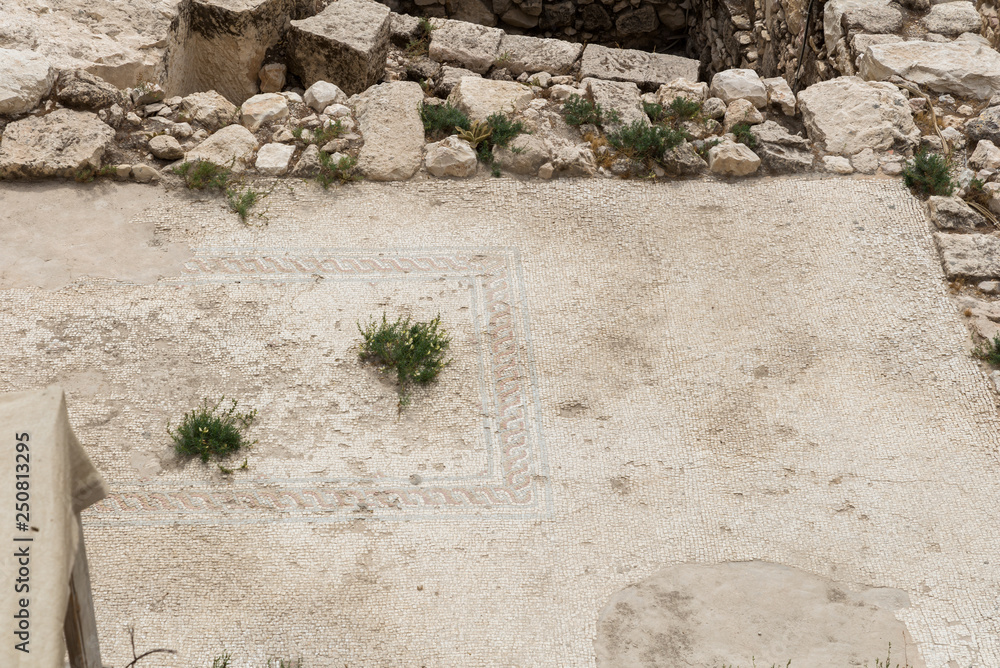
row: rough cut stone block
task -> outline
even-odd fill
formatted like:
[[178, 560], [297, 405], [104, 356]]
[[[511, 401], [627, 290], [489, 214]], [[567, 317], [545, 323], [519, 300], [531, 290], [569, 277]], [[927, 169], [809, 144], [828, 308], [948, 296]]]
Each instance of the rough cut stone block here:
[[630, 81], [651, 92], [660, 86], [678, 78], [684, 78], [693, 81], [698, 81], [699, 61], [667, 54], [659, 54], [627, 49], [615, 49], [589, 43], [583, 51], [580, 76], [619, 81]]
[[79, 110], [95, 111], [116, 104], [124, 103], [124, 96], [119, 89], [100, 78], [84, 70], [67, 70], [61, 74], [56, 85], [56, 97], [62, 105]]
[[855, 77], [841, 77], [812, 85], [798, 94], [798, 104], [810, 139], [815, 143], [822, 143], [826, 151], [850, 157], [868, 147], [876, 151], [888, 150], [899, 144], [912, 144], [919, 140], [919, 131], [914, 124], [908, 101], [893, 84], [878, 82], [867, 82]]
[[8, 49], [0, 49], [0, 115], [12, 115], [25, 113], [37, 106], [42, 98], [48, 95], [58, 75], [44, 56], [31, 51], [20, 51]]
[[334, 83], [349, 95], [357, 94], [378, 82], [384, 74], [391, 24], [389, 8], [373, 0], [338, 0], [316, 15], [300, 21], [292, 21], [289, 33], [289, 49], [290, 69], [301, 78], [307, 87], [320, 80]]
[[114, 139], [115, 131], [92, 113], [58, 109], [49, 114], [29, 117], [9, 124], [5, 129], [0, 144], [0, 178], [23, 178], [72, 177], [80, 168], [98, 169], [101, 165], [101, 160]]
[[212, 131], [236, 121], [239, 114], [239, 109], [227, 99], [215, 91], [208, 91], [190, 94], [183, 99], [180, 107], [182, 116], [200, 124], [208, 130]]
[[289, 0], [182, 0], [179, 6], [168, 57], [166, 88], [168, 96], [181, 95], [208, 90], [216, 90], [237, 106], [258, 92], [258, 75], [268, 49], [279, 41], [290, 6]]
[[547, 39], [515, 35], [503, 35], [499, 49], [500, 53], [511, 54], [505, 66], [514, 77], [524, 72], [533, 73], [545, 71], [553, 75], [569, 74], [575, 61], [581, 57], [583, 45], [556, 39]]
[[889, 0], [830, 0], [823, 6], [824, 16], [824, 42], [831, 50], [836, 44], [843, 36], [842, 18], [845, 12], [861, 8], [874, 8], [885, 7], [889, 5]]
[[763, 108], [767, 106], [767, 89], [755, 71], [751, 69], [730, 69], [715, 74], [712, 78], [710, 90], [711, 95], [721, 99], [728, 104], [736, 100], [743, 99], [752, 103], [756, 108]]
[[741, 143], [724, 143], [710, 149], [708, 155], [709, 170], [713, 173], [729, 176], [744, 176], [756, 172], [761, 163], [760, 158], [749, 148]]
[[425, 162], [428, 172], [437, 177], [452, 176], [463, 178], [474, 175], [477, 168], [478, 157], [468, 141], [452, 135], [439, 142], [427, 144]]
[[953, 1], [934, 5], [923, 19], [924, 25], [928, 31], [951, 37], [955, 37], [963, 33], [978, 33], [982, 28], [982, 19], [972, 2], [962, 1]]
[[259, 145], [252, 133], [241, 125], [230, 125], [212, 135], [186, 154], [185, 162], [205, 161], [237, 171], [242, 171], [251, 161]]
[[503, 30], [457, 21], [446, 20], [433, 22], [437, 27], [431, 34], [431, 41], [429, 47], [429, 57], [441, 63], [454, 63], [479, 74], [484, 74], [492, 67], [500, 52], [499, 47], [504, 34]]
[[935, 233], [934, 237], [940, 253], [943, 267], [948, 278], [964, 277], [978, 279], [987, 279], [1000, 278], [1000, 238], [983, 234], [957, 234]]
[[973, 209], [960, 198], [956, 197], [930, 196], [927, 202], [930, 216], [932, 221], [938, 229], [968, 232], [974, 231], [979, 226], [985, 225], [985, 218], [979, 213]]
[[870, 80], [884, 80], [891, 76], [896, 75], [937, 92], [987, 99], [1000, 90], [1000, 54], [989, 47], [976, 42], [969, 41], [936, 43], [923, 41], [907, 41], [887, 44], [877, 44], [869, 46], [860, 60], [859, 73], [861, 77]]
[[259, 151], [256, 158], [255, 165], [256, 170], [262, 175], [279, 176], [288, 172], [291, 160], [295, 151], [295, 147], [290, 145], [274, 143], [264, 145]]
[[600, 105], [605, 110], [617, 110], [621, 118], [621, 125], [629, 125], [637, 121], [649, 126], [649, 119], [643, 110], [641, 94], [635, 83], [629, 82], [608, 81], [594, 78], [587, 78], [580, 83], [589, 93], [595, 103]]
[[510, 115], [526, 108], [533, 98], [531, 89], [517, 82], [497, 81], [474, 76], [472, 77], [463, 77], [459, 83], [452, 91], [448, 99], [451, 104], [465, 113], [474, 121], [485, 121], [491, 114], [499, 112]]
[[241, 107], [241, 124], [252, 132], [256, 132], [263, 124], [287, 118], [289, 114], [287, 99], [276, 93], [264, 93], [252, 97], [245, 101]]
[[368, 89], [355, 100], [355, 114], [365, 141], [358, 157], [358, 167], [368, 179], [385, 181], [409, 179], [421, 166], [424, 143], [424, 129], [419, 113], [419, 107], [424, 98], [423, 89], [415, 82], [398, 82], [383, 83]]

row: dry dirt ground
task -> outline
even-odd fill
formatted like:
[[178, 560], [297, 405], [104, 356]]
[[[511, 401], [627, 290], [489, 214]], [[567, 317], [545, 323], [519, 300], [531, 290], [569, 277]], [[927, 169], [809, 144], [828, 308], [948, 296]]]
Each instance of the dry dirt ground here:
[[[0, 185], [0, 392], [62, 383], [76, 432], [111, 484], [112, 496], [84, 514], [105, 663], [120, 668], [129, 660], [126, 626], [135, 626], [140, 648], [171, 647], [180, 653], [144, 665], [207, 668], [215, 655], [230, 651], [234, 668], [260, 667], [271, 656], [302, 657], [306, 666], [593, 666], [598, 615], [614, 594], [671, 565], [762, 560], [853, 586], [898, 589], [898, 611], [928, 667], [1000, 666], [998, 399], [968, 351], [968, 335], [947, 292], [921, 205], [894, 180], [805, 178], [653, 183], [587, 180], [528, 183], [505, 179], [362, 184], [324, 191], [312, 183], [281, 181], [265, 201], [267, 225], [246, 227], [214, 196], [111, 183]], [[437, 314], [453, 336], [452, 364], [399, 415], [393, 386], [356, 360], [357, 322], [385, 313], [427, 319]], [[216, 466], [177, 460], [165, 428], [204, 398], [226, 394], [260, 411], [246, 469], [225, 477]], [[795, 657], [750, 641], [710, 656], [713, 661], [768, 666]], [[761, 629], [783, 601], [778, 592], [757, 599]]]

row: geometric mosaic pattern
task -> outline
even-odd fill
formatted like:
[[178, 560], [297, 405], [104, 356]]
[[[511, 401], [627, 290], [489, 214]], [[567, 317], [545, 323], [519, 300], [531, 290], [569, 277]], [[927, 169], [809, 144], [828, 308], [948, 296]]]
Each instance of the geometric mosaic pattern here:
[[472, 252], [424, 250], [405, 253], [361, 253], [332, 249], [283, 250], [249, 254], [233, 248], [209, 248], [200, 250], [185, 266], [181, 276], [160, 281], [160, 285], [198, 285], [214, 283], [261, 282], [276, 284], [314, 281], [321, 276], [325, 281], [462, 278], [469, 284], [474, 331], [481, 334], [479, 381], [484, 404], [483, 431], [486, 442], [487, 464], [477, 477], [459, 479], [428, 476], [415, 484], [407, 480], [374, 478], [351, 482], [340, 478], [270, 479], [235, 482], [225, 486], [195, 480], [167, 483], [162, 481], [112, 484], [112, 493], [85, 514], [89, 524], [213, 524], [279, 522], [323, 522], [357, 519], [359, 512], [372, 519], [414, 519], [432, 509], [434, 517], [486, 514], [506, 519], [529, 519], [547, 517], [551, 504], [528, 324], [518, 253], [513, 249], [491, 249]]

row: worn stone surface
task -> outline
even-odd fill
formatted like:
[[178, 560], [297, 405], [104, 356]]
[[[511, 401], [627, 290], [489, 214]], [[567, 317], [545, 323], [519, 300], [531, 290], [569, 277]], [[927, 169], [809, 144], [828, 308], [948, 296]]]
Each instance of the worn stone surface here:
[[119, 89], [96, 76], [84, 70], [69, 70], [61, 73], [55, 87], [57, 100], [64, 106], [80, 110], [95, 111], [116, 104], [124, 104], [125, 98]]
[[934, 4], [927, 15], [921, 20], [928, 31], [952, 37], [956, 37], [964, 33], [978, 33], [982, 28], [982, 19], [974, 4], [965, 0], [952, 1]]
[[168, 96], [182, 95], [214, 89], [236, 105], [258, 93], [258, 78], [267, 50], [279, 41], [289, 9], [289, 0], [182, 0], [177, 5], [175, 28], [170, 34], [165, 86]]
[[426, 148], [425, 165], [429, 173], [437, 177], [450, 176], [464, 178], [475, 174], [478, 161], [475, 151], [467, 141], [452, 135], [441, 141], [428, 144]]
[[289, 110], [286, 98], [276, 93], [262, 93], [249, 98], [240, 106], [240, 123], [253, 133], [264, 124], [282, 120], [289, 116]]
[[238, 121], [240, 113], [239, 108], [214, 90], [187, 95], [182, 101], [180, 110], [183, 117], [199, 124], [211, 132], [230, 124]]
[[299, 178], [312, 178], [318, 175], [320, 170], [321, 164], [319, 158], [319, 147], [314, 144], [310, 144], [302, 152], [292, 171], [292, 176]]
[[921, 41], [907, 41], [898, 43], [876, 44], [868, 47], [860, 60], [859, 74], [863, 78], [871, 80], [883, 80], [896, 75], [936, 92], [987, 99], [1000, 90], [1000, 54], [987, 46], [971, 41], [933, 43]]
[[660, 86], [656, 93], [656, 99], [658, 103], [667, 107], [675, 98], [680, 97], [701, 103], [709, 97], [709, 88], [707, 83], [688, 80], [683, 78], [677, 78], [664, 85]]
[[517, 82], [499, 81], [475, 77], [463, 77], [447, 98], [451, 104], [465, 113], [473, 120], [485, 121], [488, 116], [498, 112], [510, 115], [527, 107], [533, 96], [529, 88]]
[[814, 166], [814, 157], [810, 151], [790, 145], [771, 143], [763, 143], [753, 150], [761, 158], [762, 166], [770, 173], [781, 174], [808, 171]]
[[768, 102], [767, 93], [765, 86], [755, 71], [750, 69], [734, 69], [716, 73], [712, 78], [710, 90], [710, 94], [723, 100], [727, 105], [735, 100], [742, 99], [747, 100], [758, 108], [766, 107]]
[[778, 106], [785, 115], [790, 116], [794, 116], [796, 111], [796, 102], [795, 97], [787, 81], [781, 77], [774, 77], [761, 80], [766, 90], [768, 103], [773, 106]]
[[991, 141], [987, 139], [979, 140], [974, 150], [968, 160], [969, 167], [976, 169], [988, 169], [995, 170], [1000, 168], [1000, 149]]
[[[0, 392], [22, 389], [31, 375], [63, 384], [76, 434], [112, 486], [112, 497], [83, 516], [105, 664], [124, 667], [132, 658], [125, 618], [160, 646], [177, 649], [162, 665], [205, 668], [223, 647], [247, 666], [264, 666], [268, 656], [311, 656], [305, 666], [594, 666], [599, 614], [613, 595], [672, 565], [768, 560], [841, 581], [903, 590], [911, 605], [898, 610], [927, 666], [998, 665], [994, 509], [1000, 504], [996, 394], [967, 348], [968, 334], [943, 282], [922, 204], [893, 179], [794, 178], [656, 183], [616, 180], [526, 182], [483, 174], [470, 180], [277, 188], [266, 199], [271, 223], [248, 230], [218, 196], [118, 184], [0, 184], [7, 216], [0, 228], [0, 317], [19, 324], [0, 330]], [[399, 414], [396, 387], [356, 361], [357, 323], [385, 312], [424, 321], [439, 313], [452, 338], [452, 363]], [[216, 466], [178, 458], [161, 426], [235, 386], [242, 406], [259, 408], [247, 470], [224, 478]], [[785, 643], [758, 652], [756, 618], [742, 618], [746, 651], [733, 666], [785, 664]], [[503, 444], [517, 437], [525, 477], [505, 480]], [[784, 599], [751, 597], [768, 619], [778, 619]], [[518, 384], [509, 381], [503, 349], [518, 355]], [[892, 665], [916, 662], [894, 636]], [[834, 600], [854, 592], [834, 585], [818, 591]], [[170, 246], [185, 248], [186, 258], [168, 262]], [[844, 666], [805, 659], [792, 666]], [[243, 455], [220, 462], [238, 470]], [[62, 280], [43, 290], [33, 282]]]
[[688, 176], [697, 174], [709, 166], [706, 162], [697, 152], [691, 143], [684, 141], [679, 145], [665, 152], [661, 162], [667, 174], [673, 176]]
[[[632, 82], [609, 81], [591, 78], [582, 79], [581, 84], [590, 95], [595, 103], [601, 105], [603, 109], [613, 109], [619, 112], [621, 119], [620, 125], [629, 125], [637, 121], [649, 126], [649, 119], [643, 109], [639, 88]], [[609, 123], [607, 127], [617, 127], [619, 124]]]
[[841, 77], [814, 84], [798, 94], [798, 105], [810, 139], [824, 147], [827, 152], [849, 156], [868, 148], [878, 151], [915, 144], [919, 137], [919, 131], [914, 124], [911, 109], [906, 99], [893, 84], [878, 82], [867, 82], [855, 77]]
[[157, 158], [167, 160], [176, 160], [184, 157], [184, 150], [177, 138], [173, 136], [164, 134], [166, 135], [158, 135], [151, 138], [148, 145], [151, 153]]
[[291, 71], [298, 75], [307, 87], [318, 81], [327, 81], [336, 84], [348, 95], [358, 94], [379, 81], [384, 73], [389, 44], [390, 17], [388, 7], [373, 0], [337, 0], [317, 15], [298, 21], [292, 21], [288, 37], [289, 66]]
[[725, 142], [711, 148], [708, 152], [708, 166], [712, 173], [728, 176], [743, 176], [755, 173], [760, 166], [761, 160], [752, 150], [743, 144], [731, 142]]
[[51, 113], [39, 116], [31, 116], [11, 123], [6, 126], [0, 139], [0, 178], [74, 177], [78, 170], [85, 168], [96, 170], [101, 166], [101, 160], [111, 145], [115, 135], [115, 131], [91, 112], [80, 112], [67, 109], [57, 109]]
[[947, 278], [965, 277], [975, 279], [993, 279], [1000, 278], [1000, 238], [984, 234], [957, 234], [935, 233], [934, 237], [941, 255], [941, 261]]
[[442, 67], [440, 76], [436, 90], [437, 95], [446, 98], [459, 83], [463, 77], [469, 76], [476, 77], [480, 76], [478, 73], [462, 68], [451, 67], [446, 65]]
[[576, 61], [581, 57], [583, 45], [556, 39], [550, 39], [504, 34], [498, 48], [500, 53], [507, 53], [511, 55], [505, 65], [512, 75], [517, 76], [523, 72], [534, 73], [543, 71], [553, 75], [561, 75], [568, 74]]
[[725, 129], [728, 131], [735, 125], [741, 123], [746, 123], [751, 125], [763, 122], [763, 116], [753, 103], [746, 99], [739, 98], [735, 100], [728, 105], [723, 123]]
[[985, 218], [978, 212], [973, 209], [960, 198], [956, 197], [932, 196], [928, 198], [927, 204], [931, 220], [938, 229], [949, 231], [970, 232], [986, 224]]
[[318, 113], [322, 113], [327, 107], [333, 104], [346, 104], [348, 97], [339, 87], [332, 83], [325, 81], [316, 81], [305, 92], [303, 96], [303, 102]]
[[421, 166], [424, 141], [424, 129], [419, 114], [419, 106], [424, 97], [422, 89], [416, 82], [387, 82], [369, 89], [358, 98], [354, 110], [365, 142], [358, 157], [358, 167], [367, 178], [381, 181], [402, 180], [410, 178]]
[[130, 170], [132, 178], [138, 183], [153, 183], [158, 182], [161, 178], [160, 173], [153, 167], [144, 163], [136, 163], [131, 166]]
[[895, 33], [901, 30], [903, 26], [902, 12], [890, 5], [874, 4], [867, 4], [845, 11], [841, 19], [842, 27], [849, 35], [857, 33], [882, 34], [888, 34]]
[[521, 134], [514, 138], [507, 148], [498, 147], [494, 149], [494, 157], [502, 169], [516, 174], [529, 176], [537, 174], [541, 166], [551, 160], [551, 151], [543, 138], [536, 134]]
[[800, 135], [796, 134], [792, 134], [782, 126], [773, 120], [769, 120], [753, 126], [749, 131], [761, 142], [787, 146], [797, 148], [808, 148], [808, 140]]
[[48, 95], [57, 77], [57, 73], [45, 57], [32, 51], [22, 51], [0, 48], [0, 115], [13, 115], [25, 113], [37, 106], [42, 98]]
[[856, 587], [853, 583], [836, 582], [809, 572], [762, 561], [734, 563], [673, 565], [657, 572], [611, 596], [598, 617], [595, 649], [598, 668], [617, 668], [623, 666], [715, 666], [742, 665], [748, 654], [769, 664], [788, 658], [792, 665], [831, 666], [858, 665], [886, 652], [886, 638], [893, 638], [894, 652], [905, 657], [910, 668], [925, 668], [915, 642], [896, 614], [911, 605], [907, 593], [893, 589]]
[[863, 8], [881, 8], [888, 7], [890, 0], [830, 0], [823, 5], [823, 17], [824, 43], [832, 47], [844, 36], [842, 21], [844, 13], [853, 10]]
[[278, 176], [286, 174], [289, 170], [291, 161], [295, 151], [295, 147], [291, 145], [276, 143], [270, 143], [261, 147], [257, 154], [254, 166], [258, 173], [269, 176]]
[[282, 63], [270, 63], [262, 66], [258, 74], [260, 82], [259, 87], [261, 93], [280, 93], [285, 85], [287, 66]]
[[1000, 106], [990, 106], [985, 109], [976, 117], [966, 122], [964, 129], [970, 143], [974, 143], [983, 140], [988, 140], [1000, 146]]
[[229, 125], [216, 132], [185, 154], [185, 160], [189, 162], [204, 161], [230, 168], [234, 171], [241, 171], [252, 163], [253, 158], [259, 144], [251, 132], [241, 125]]
[[504, 32], [500, 29], [455, 21], [433, 21], [437, 27], [431, 34], [431, 41], [429, 47], [429, 56], [439, 62], [457, 65], [479, 74], [485, 74], [493, 65], [499, 54], [499, 48]]
[[618, 81], [629, 81], [635, 83], [645, 90], [654, 91], [660, 86], [678, 78], [683, 78], [693, 81], [698, 80], [699, 61], [667, 54], [659, 54], [627, 49], [614, 49], [594, 44], [588, 44], [582, 54], [580, 78], [590, 77]]

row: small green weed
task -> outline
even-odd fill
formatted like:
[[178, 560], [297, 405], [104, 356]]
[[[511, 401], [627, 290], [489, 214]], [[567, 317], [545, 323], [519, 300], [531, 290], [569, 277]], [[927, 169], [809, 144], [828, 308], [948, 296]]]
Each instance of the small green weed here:
[[491, 172], [492, 176], [498, 178], [502, 176], [502, 172], [500, 166], [495, 163], [491, 165]]
[[509, 117], [501, 113], [497, 112], [490, 115], [486, 121], [491, 130], [489, 137], [489, 141], [492, 146], [507, 147], [510, 141], [519, 135], [525, 132], [522, 122], [518, 121], [511, 121]]
[[666, 116], [666, 113], [663, 106], [657, 103], [649, 103], [644, 101], [642, 104], [644, 113], [646, 114], [653, 123], [658, 123], [664, 120]]
[[296, 660], [280, 658], [273, 659], [268, 659], [266, 668], [304, 668], [304, 665], [301, 659]]
[[977, 358], [985, 361], [994, 366], [1000, 366], [1000, 333], [993, 338], [992, 342], [988, 341], [978, 344], [972, 351], [973, 356]]
[[681, 144], [687, 137], [686, 133], [676, 129], [659, 125], [647, 125], [638, 119], [630, 124], [622, 127], [608, 134], [607, 138], [610, 145], [620, 153], [630, 158], [648, 160], [661, 160], [665, 152]]
[[344, 183], [361, 180], [363, 176], [356, 170], [357, 160], [352, 156], [342, 156], [335, 165], [329, 153], [319, 152], [320, 171], [315, 179], [326, 189], [335, 182]]
[[511, 62], [513, 55], [510, 51], [505, 51], [500, 53], [494, 61], [494, 65], [498, 67], [504, 67]]
[[90, 183], [95, 179], [96, 172], [91, 166], [84, 166], [76, 171], [74, 175], [74, 180], [79, 183]]
[[430, 105], [422, 104], [420, 108], [420, 115], [425, 131], [425, 136], [432, 141], [436, 141], [452, 134], [459, 130], [471, 130], [471, 123], [468, 115], [447, 103], [442, 105]]
[[440, 326], [440, 315], [425, 323], [411, 322], [410, 318], [399, 318], [391, 324], [384, 313], [381, 321], [373, 320], [364, 327], [357, 325], [363, 339], [359, 355], [360, 361], [374, 363], [382, 370], [395, 370], [399, 387], [400, 407], [405, 406], [409, 398], [408, 388], [411, 383], [426, 384], [436, 379], [440, 372], [448, 363], [443, 357], [450, 344], [450, 338]]
[[343, 132], [342, 122], [338, 119], [328, 126], [319, 128], [313, 131], [312, 143], [322, 146], [328, 142], [339, 137]]
[[426, 17], [421, 17], [419, 21], [419, 35], [414, 39], [409, 42], [406, 48], [406, 53], [409, 57], [414, 58], [426, 55], [428, 52], [432, 31], [436, 29]]
[[753, 149], [757, 147], [759, 142], [756, 136], [751, 131], [751, 125], [745, 122], [741, 122], [734, 125], [731, 130], [735, 137], [737, 142], [745, 145], [749, 148]]
[[703, 141], [700, 149], [696, 147], [696, 151], [701, 158], [707, 160], [710, 149], [720, 144], [723, 141], [717, 137], [712, 139]]
[[563, 111], [567, 124], [576, 126], [586, 124], [603, 125], [607, 123], [615, 123], [620, 122], [621, 118], [617, 110], [612, 109], [608, 110], [603, 109], [602, 105], [593, 103], [583, 97], [573, 94], [563, 104]]
[[224, 654], [216, 657], [213, 661], [212, 668], [229, 668], [230, 663], [231, 659], [231, 656], [228, 652]]
[[251, 188], [247, 188], [241, 192], [235, 188], [227, 187], [226, 192], [227, 201], [232, 212], [236, 212], [244, 223], [247, 222], [247, 218], [251, 209], [256, 205], [262, 195], [263, 194]]
[[168, 423], [167, 431], [174, 441], [176, 451], [183, 456], [199, 456], [206, 463], [212, 455], [224, 457], [244, 447], [248, 447], [257, 441], [249, 444], [244, 437], [244, 432], [253, 422], [257, 414], [256, 410], [243, 413], [237, 412], [237, 399], [232, 399], [232, 405], [227, 409], [218, 409], [226, 397], [222, 398], [212, 406], [206, 398], [201, 407], [193, 410], [185, 415], [180, 425], [172, 431]]
[[680, 120], [692, 120], [698, 117], [701, 112], [701, 103], [681, 96], [677, 96], [671, 101], [668, 107], [669, 113], [674, 117]]
[[225, 190], [231, 175], [231, 170], [206, 161], [196, 161], [192, 162], [185, 162], [171, 170], [175, 174], [181, 176], [189, 189]]
[[952, 180], [950, 166], [944, 156], [921, 149], [912, 160], [904, 165], [903, 172], [903, 178], [905, 185], [923, 196], [937, 195], [942, 196], [950, 196], [954, 192], [955, 184]]

